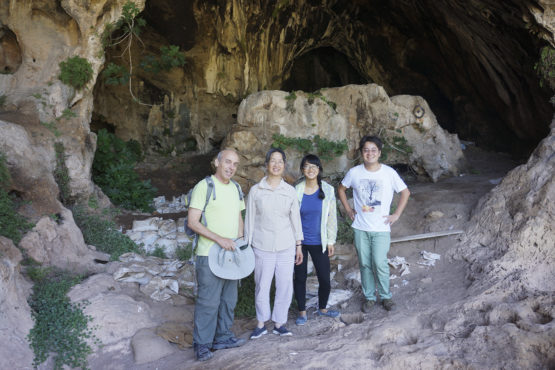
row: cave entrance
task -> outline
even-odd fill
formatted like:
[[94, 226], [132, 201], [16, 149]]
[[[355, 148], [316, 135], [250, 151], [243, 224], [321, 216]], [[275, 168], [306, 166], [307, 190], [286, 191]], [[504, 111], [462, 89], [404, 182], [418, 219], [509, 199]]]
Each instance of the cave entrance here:
[[281, 89], [285, 91], [299, 90], [311, 92], [327, 87], [338, 87], [350, 84], [364, 84], [369, 83], [352, 65], [346, 55], [330, 47], [322, 47], [310, 51], [295, 59], [291, 68], [290, 77], [283, 82]]

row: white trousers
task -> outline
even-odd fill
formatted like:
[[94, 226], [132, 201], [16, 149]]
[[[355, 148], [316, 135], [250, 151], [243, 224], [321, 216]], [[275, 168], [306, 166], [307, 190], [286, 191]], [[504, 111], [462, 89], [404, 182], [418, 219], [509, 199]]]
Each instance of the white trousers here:
[[[293, 288], [293, 275], [295, 256], [295, 246], [288, 249], [276, 252], [269, 252], [254, 248], [255, 258], [255, 303], [257, 319], [261, 322], [265, 322], [271, 320], [278, 324], [285, 324], [287, 321], [288, 311], [292, 300]], [[272, 281], [275, 275], [276, 288], [273, 311], [270, 309], [270, 290]]]

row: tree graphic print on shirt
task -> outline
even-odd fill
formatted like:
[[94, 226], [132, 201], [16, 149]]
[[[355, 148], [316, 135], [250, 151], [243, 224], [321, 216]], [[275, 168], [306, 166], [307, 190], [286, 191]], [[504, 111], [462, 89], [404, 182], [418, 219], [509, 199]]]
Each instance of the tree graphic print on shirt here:
[[381, 195], [381, 190], [382, 186], [381, 181], [378, 181], [370, 179], [362, 179], [360, 182], [360, 186], [359, 188], [361, 196], [362, 204], [362, 212], [375, 212], [375, 207], [381, 205], [381, 200], [378, 199], [378, 196]]

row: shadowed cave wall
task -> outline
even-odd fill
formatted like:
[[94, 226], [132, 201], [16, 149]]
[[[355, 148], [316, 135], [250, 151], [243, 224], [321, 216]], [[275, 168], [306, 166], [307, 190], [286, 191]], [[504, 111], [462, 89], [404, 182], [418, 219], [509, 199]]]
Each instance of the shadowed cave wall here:
[[[442, 126], [462, 139], [476, 142], [482, 147], [505, 152], [524, 159], [548, 132], [552, 109], [549, 99], [553, 92], [542, 86], [534, 70], [540, 48], [548, 43], [542, 40], [544, 30], [534, 20], [531, 10], [540, 7], [535, 1], [471, 1], [445, 0], [309, 1], [219, 0], [174, 2], [167, 0], [147, 1], [142, 15], [149, 25], [142, 37], [145, 46], [136, 45], [134, 52], [137, 59], [146, 52], [155, 52], [161, 45], [178, 44], [185, 52], [187, 63], [183, 68], [154, 75], [138, 70], [133, 87], [145, 101], [159, 106], [154, 108], [132, 104], [124, 86], [120, 89], [106, 86], [100, 81], [95, 88], [95, 108], [92, 125], [93, 130], [101, 124], [111, 125], [119, 137], [137, 139], [147, 147], [162, 150], [167, 147], [186, 150], [180, 143], [195, 141], [199, 152], [207, 152], [219, 145], [235, 119], [237, 105], [247, 94], [266, 89], [315, 91], [320, 88], [373, 82], [383, 86], [389, 95], [407, 94], [424, 96]], [[117, 60], [119, 50], [111, 50], [107, 60]]]

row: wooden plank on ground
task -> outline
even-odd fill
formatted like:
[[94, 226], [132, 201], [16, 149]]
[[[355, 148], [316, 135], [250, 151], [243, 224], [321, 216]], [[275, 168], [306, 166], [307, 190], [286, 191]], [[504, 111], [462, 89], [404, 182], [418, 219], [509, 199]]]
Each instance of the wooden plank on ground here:
[[390, 243], [394, 243], [410, 241], [425, 239], [440, 237], [444, 236], [455, 235], [464, 233], [464, 231], [462, 230], [451, 230], [447, 231], [443, 231], [426, 233], [407, 236], [401, 237], [392, 238]]

